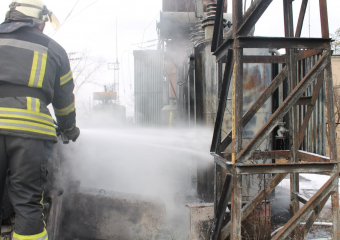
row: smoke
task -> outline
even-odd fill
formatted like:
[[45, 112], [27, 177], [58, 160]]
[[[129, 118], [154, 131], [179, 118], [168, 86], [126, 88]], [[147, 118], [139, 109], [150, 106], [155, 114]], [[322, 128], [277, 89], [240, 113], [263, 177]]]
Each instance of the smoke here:
[[[81, 134], [77, 142], [62, 146], [64, 158], [64, 174], [74, 181], [80, 181], [80, 187], [88, 188], [101, 189], [118, 192], [135, 194], [160, 199], [166, 205], [166, 220], [179, 223], [179, 220], [183, 222], [189, 221], [188, 210], [184, 209], [186, 204], [197, 201], [196, 191], [197, 161], [204, 161], [213, 163], [213, 159], [209, 152], [212, 136], [212, 130], [207, 128], [181, 129], [167, 129], [139, 128], [132, 127], [128, 128], [103, 128], [81, 129]], [[188, 222], [185, 228], [189, 231]]]

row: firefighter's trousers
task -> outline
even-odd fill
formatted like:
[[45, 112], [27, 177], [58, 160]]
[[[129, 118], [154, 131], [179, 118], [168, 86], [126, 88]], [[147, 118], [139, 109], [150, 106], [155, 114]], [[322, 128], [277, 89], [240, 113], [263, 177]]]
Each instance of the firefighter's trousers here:
[[43, 216], [43, 203], [44, 193], [47, 182], [47, 161], [52, 151], [54, 142], [48, 141], [22, 138], [10, 136], [0, 135], [0, 200], [2, 200], [4, 188], [6, 181], [6, 174], [8, 173], [8, 192], [10, 200], [13, 205], [16, 214], [15, 227], [13, 238], [15, 240], [43, 240], [48, 239]]

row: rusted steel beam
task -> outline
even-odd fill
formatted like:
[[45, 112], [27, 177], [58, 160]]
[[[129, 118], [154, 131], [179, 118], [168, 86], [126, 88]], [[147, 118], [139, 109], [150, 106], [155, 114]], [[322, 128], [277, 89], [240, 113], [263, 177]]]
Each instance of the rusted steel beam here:
[[[253, 20], [247, 21], [247, 24], [251, 25], [254, 23], [253, 27], [255, 24], [261, 16], [259, 15], [261, 14], [265, 11], [268, 6], [266, 6], [266, 4], [270, 4], [268, 0], [256, 0], [254, 4], [256, 4], [255, 5], [248, 8], [244, 15], [244, 19], [247, 19], [252, 18]], [[234, 34], [233, 29], [231, 29], [224, 36], [226, 40], [233, 38]], [[250, 15], [255, 14], [252, 16]], [[249, 28], [249, 26], [246, 27]], [[250, 30], [252, 28], [251, 26]], [[249, 33], [248, 31], [247, 35]], [[254, 21], [253, 23], [251, 22]]]
[[300, 60], [304, 59], [317, 55], [322, 54], [322, 50], [312, 49], [306, 49], [308, 50], [304, 50], [299, 52], [295, 54], [295, 57], [296, 61], [300, 61]]
[[333, 221], [333, 240], [340, 240], [340, 221], [339, 202], [339, 190], [338, 179], [336, 183], [335, 182], [334, 190], [332, 193], [331, 197], [332, 201], [332, 205]]
[[324, 197], [324, 198], [320, 203], [318, 206], [316, 206], [310, 214], [306, 221], [306, 222], [305, 226], [301, 229], [301, 238], [304, 240], [310, 229], [324, 207], [326, 203], [330, 196], [330, 194]]
[[285, 63], [286, 61], [285, 56], [244, 56], [244, 63]]
[[224, 116], [226, 105], [226, 101], [228, 94], [230, 86], [233, 68], [234, 58], [232, 49], [229, 49], [227, 57], [227, 62], [225, 68], [224, 75], [221, 92], [219, 98], [219, 105], [214, 128], [214, 132], [211, 147], [210, 152], [219, 153], [218, 151], [220, 148], [221, 141], [220, 143], [221, 130]]
[[232, 136], [232, 161], [234, 165], [236, 161], [236, 157], [242, 149], [243, 131], [243, 126], [241, 121], [243, 114], [243, 48], [234, 48], [235, 55], [234, 60], [235, 58], [235, 65], [234, 63], [235, 68], [233, 74], [233, 83], [232, 102], [233, 106], [232, 115], [232, 127], [233, 131]]
[[272, 239], [273, 240], [283, 240], [287, 238], [290, 234], [300, 223], [308, 214], [310, 212], [321, 203], [325, 196], [329, 194], [333, 191], [334, 187], [334, 181], [339, 179], [338, 178], [338, 174], [340, 173], [336, 172], [338, 173], [333, 174], [330, 178], [313, 196], [285, 225]]
[[298, 100], [296, 103], [296, 105], [306, 105], [311, 106], [313, 105], [311, 99], [312, 101], [312, 97], [310, 96], [304, 96], [306, 97], [302, 97], [299, 99]]
[[322, 38], [329, 38], [329, 31], [328, 16], [327, 5], [327, 1], [325, 0], [320, 0], [319, 2], [320, 10], [321, 26]]
[[293, 193], [298, 199], [301, 203], [306, 204], [307, 203], [309, 199], [302, 195], [298, 193]]
[[[325, 72], [326, 100], [326, 107], [328, 127], [328, 141], [330, 149], [330, 156], [331, 160], [335, 160], [338, 161], [337, 155], [336, 134], [335, 132], [336, 128], [335, 122], [334, 107], [334, 102], [332, 74], [332, 69], [330, 65], [326, 68]], [[329, 56], [329, 61], [331, 61], [331, 56]]]
[[295, 34], [295, 37], [300, 37], [301, 35], [302, 28], [305, 15], [307, 7], [308, 1], [309, 0], [303, 0], [301, 4], [301, 7], [298, 21]]
[[[275, 78], [261, 95], [255, 103], [254, 103], [243, 117], [242, 120], [242, 126], [244, 127], [252, 118], [263, 105], [275, 91], [278, 87], [284, 80], [287, 76], [287, 69], [286, 67], [282, 69], [282, 70]], [[230, 144], [231, 143], [232, 131], [230, 131], [227, 135], [222, 141], [221, 146], [221, 151], [224, 151]]]
[[217, 7], [216, 11], [214, 29], [212, 43], [211, 48], [211, 52], [215, 52], [217, 48], [219, 48], [223, 42], [223, 28], [224, 30], [223, 21], [223, 16], [224, 4], [224, 0], [218, 0], [217, 3]]
[[[276, 151], [255, 151], [251, 157], [251, 159], [255, 160], [276, 159], [283, 159], [290, 160], [291, 158], [291, 152], [288, 150], [278, 150]], [[313, 163], [336, 163], [336, 161], [331, 161], [329, 157], [327, 157], [320, 155], [299, 150], [297, 154], [297, 159], [301, 160], [302, 161]], [[227, 164], [231, 164], [231, 154], [224, 155], [223, 157], [213, 154], [213, 156], [219, 156], [220, 160], [218, 161], [222, 161], [223, 165]]]
[[232, 115], [232, 130], [233, 128], [232, 137], [232, 161], [235, 165], [236, 157], [242, 149], [243, 127], [241, 119], [243, 114], [243, 49], [234, 47], [235, 54], [234, 58], [235, 60], [233, 76], [233, 83], [232, 102], [233, 106]]
[[[298, 116], [297, 107], [293, 106], [289, 111], [289, 145], [291, 152], [291, 162], [296, 164], [298, 161], [297, 155], [298, 149]], [[286, 59], [288, 74], [288, 92], [292, 91], [296, 88], [297, 84], [297, 63], [295, 58], [295, 54], [294, 50], [290, 48], [286, 48]], [[290, 188], [291, 194], [290, 213], [292, 217], [299, 209], [299, 200], [295, 194], [294, 196], [294, 192], [299, 192], [299, 172], [294, 173], [290, 174]], [[284, 0], [284, 13], [285, 33], [285, 37], [294, 37], [293, 11], [292, 1], [288, 0]], [[292, 238], [298, 240], [300, 239], [298, 235], [299, 231], [299, 226], [292, 231]]]
[[266, 10], [270, 4], [271, 4], [272, 0], [255, 0], [248, 9], [244, 15], [242, 24], [239, 28], [238, 31], [238, 35], [241, 36], [247, 36], [251, 30]]
[[232, 174], [234, 172], [233, 168], [233, 164], [230, 162], [228, 162], [228, 161], [217, 154], [211, 154], [214, 156], [214, 160], [216, 164], [217, 164], [224, 169], [228, 171], [227, 172], [228, 174]]
[[215, 51], [213, 55], [217, 56], [216, 57], [216, 61], [219, 61], [224, 58], [227, 54], [229, 49], [233, 48], [234, 43], [234, 39], [229, 39], [227, 40]]
[[309, 72], [305, 77], [289, 95], [284, 102], [275, 112], [270, 118], [267, 122], [258, 132], [253, 138], [249, 144], [244, 148], [237, 158], [239, 162], [242, 162], [250, 157], [256, 149], [262, 142], [265, 137], [274, 129], [277, 124], [302, 95], [308, 87], [323, 70], [329, 65], [330, 61], [329, 57], [331, 53], [330, 51], [327, 51]]
[[[288, 123], [289, 129], [289, 148], [291, 151], [291, 163], [297, 163], [298, 161], [297, 157], [298, 145], [298, 139], [297, 124], [298, 120], [297, 107], [293, 106], [289, 111], [288, 117], [289, 117]], [[297, 67], [295, 57], [294, 49], [287, 47], [286, 50], [286, 61], [288, 73], [288, 93], [294, 90], [297, 84], [297, 77], [296, 73], [297, 71]], [[283, 0], [284, 15], [285, 37], [290, 38], [294, 37], [293, 12], [292, 1], [288, 0]], [[299, 192], [299, 173], [292, 173], [290, 176], [290, 189], [291, 193], [290, 212], [292, 217], [299, 209], [299, 201], [297, 197], [292, 193]], [[298, 228], [293, 230], [292, 235], [292, 239], [299, 240], [298, 233]]]
[[222, 224], [225, 214], [228, 203], [229, 202], [231, 197], [232, 181], [232, 177], [231, 175], [227, 175], [226, 178], [223, 188], [223, 190], [219, 202], [216, 215], [215, 222], [214, 231], [212, 235], [212, 240], [218, 240], [220, 235]]
[[[270, 180], [265, 189], [264, 189], [251, 201], [242, 209], [242, 220], [246, 219], [262, 201], [272, 192], [275, 188], [287, 175], [288, 174], [277, 174]], [[231, 229], [231, 222], [229, 222], [222, 230], [220, 240], [224, 240], [230, 235]]]
[[[278, 150], [274, 151], [258, 151], [254, 152], [252, 156], [250, 157], [254, 160], [274, 159], [284, 159], [289, 160], [290, 158], [290, 151], [288, 150]], [[229, 154], [227, 154], [223, 156], [226, 161], [231, 161], [231, 155]]]
[[283, 0], [284, 15], [284, 19], [285, 35], [286, 39], [288, 37], [294, 37], [293, 17], [292, 6], [292, 1], [290, 0]]
[[314, 106], [318, 97], [320, 91], [322, 87], [324, 81], [323, 76], [324, 75], [320, 74], [317, 80], [317, 82], [313, 91], [312, 97], [311, 100], [311, 106], [308, 106], [307, 111], [304, 118], [303, 122], [300, 128], [299, 139], [299, 148], [302, 145], [305, 133], [308, 126], [309, 121], [315, 108]]
[[253, 153], [252, 158], [253, 159], [287, 159], [287, 161], [290, 157], [290, 151], [288, 150], [279, 150], [275, 151], [257, 151]]
[[238, 47], [247, 48], [276, 48], [299, 49], [329, 49], [330, 39], [328, 38], [324, 39], [320, 38], [297, 38], [291, 37], [293, 38], [275, 37], [238, 37], [239, 42]]
[[[232, 114], [232, 127], [233, 131], [232, 138], [232, 162], [234, 165], [236, 161], [236, 157], [242, 149], [243, 131], [243, 127], [241, 121], [243, 113], [243, 48], [238, 47], [237, 30], [238, 30], [242, 22], [242, 1], [237, 0], [233, 0], [233, 27], [232, 25], [233, 30], [234, 46], [233, 45], [234, 53], [234, 66], [235, 68], [233, 74], [233, 88], [232, 103], [233, 107]], [[236, 240], [242, 240], [241, 212], [242, 206], [242, 176], [237, 176], [235, 173], [233, 176], [231, 203], [231, 226], [232, 230], [231, 235], [231, 239]]]
[[327, 163], [295, 163], [273, 164], [236, 164], [236, 173], [243, 175], [262, 174], [266, 174], [287, 173], [313, 173], [330, 172], [334, 171], [334, 167], [338, 164], [333, 162]]
[[[249, 9], [245, 12], [243, 20], [244, 19], [246, 19], [245, 22], [241, 23], [243, 24], [246, 22], [247, 22], [245, 27], [244, 30], [240, 31], [244, 33], [245, 30], [249, 29], [249, 25], [252, 26], [251, 25], [255, 26], [256, 23], [263, 13], [267, 8], [270, 3], [269, 1], [273, 1], [271, 0], [256, 0], [254, 4], [248, 8]], [[233, 29], [231, 29], [224, 36], [226, 40], [233, 38], [234, 34]], [[250, 31], [252, 27], [250, 28], [249, 32]], [[239, 25], [240, 27], [242, 26], [240, 25]], [[248, 31], [247, 35], [249, 33]], [[241, 30], [240, 28], [239, 31]]]
[[324, 156], [318, 155], [311, 153], [310, 153], [303, 151], [299, 150], [301, 151], [298, 151], [298, 159], [303, 160], [301, 161], [312, 162], [322, 162], [326, 163], [331, 162], [330, 159], [330, 158]]
[[242, 228], [241, 224], [242, 218], [242, 176], [238, 175], [234, 175], [233, 178], [233, 184], [231, 200], [231, 228], [232, 230], [231, 235], [231, 239], [236, 240], [242, 240], [241, 230]]

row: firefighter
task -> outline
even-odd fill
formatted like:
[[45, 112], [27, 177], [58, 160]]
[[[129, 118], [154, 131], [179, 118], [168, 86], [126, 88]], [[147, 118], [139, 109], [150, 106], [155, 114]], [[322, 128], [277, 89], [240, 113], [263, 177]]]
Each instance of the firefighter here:
[[46, 183], [47, 172], [46, 168], [47, 160], [52, 151], [53, 145], [57, 140], [56, 132], [53, 119], [50, 114], [47, 106], [52, 103], [59, 127], [63, 129], [68, 139], [74, 141], [78, 138], [80, 132], [76, 125], [75, 101], [73, 93], [74, 85], [72, 73], [67, 54], [59, 44], [42, 33], [46, 22], [51, 22], [54, 27], [58, 27], [58, 23], [55, 17], [40, 0], [13, 0], [4, 22], [0, 26], [0, 204], [2, 199], [7, 173], [8, 181], [8, 194], [16, 215], [13, 240], [43, 240], [48, 239], [43, 213], [43, 205]]

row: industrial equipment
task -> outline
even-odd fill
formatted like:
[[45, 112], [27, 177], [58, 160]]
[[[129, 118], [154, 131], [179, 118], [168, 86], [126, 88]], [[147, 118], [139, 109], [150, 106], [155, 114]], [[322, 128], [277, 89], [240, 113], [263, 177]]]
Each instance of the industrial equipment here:
[[[225, 0], [163, 0], [163, 7], [157, 27], [159, 35], [158, 50], [134, 50], [135, 76], [135, 124], [140, 127], [193, 128], [203, 126], [214, 132], [210, 151], [213, 158], [200, 159], [190, 151], [191, 173], [188, 166], [176, 171], [179, 177], [185, 174], [190, 183], [172, 197], [188, 208], [190, 239], [234, 239], [304, 239], [330, 197], [332, 201], [333, 239], [340, 240], [338, 177], [339, 173], [336, 146], [330, 47], [326, 0], [319, 0], [322, 38], [301, 38], [301, 31], [308, 1], [303, 0], [295, 33], [293, 32], [292, 1], [283, 0], [284, 10], [285, 38], [254, 37], [254, 26], [273, 0], [254, 0], [245, 10], [240, 0], [232, 0], [233, 16]], [[149, 198], [140, 195], [100, 189], [80, 187], [78, 182], [72, 180], [67, 189], [57, 185], [52, 186], [46, 207], [49, 239], [67, 239], [66, 234], [78, 239], [156, 239], [160, 227], [164, 222], [164, 216], [167, 210], [163, 202], [157, 198]], [[290, 186], [287, 209], [279, 228], [274, 222], [273, 211], [277, 209], [274, 202], [276, 187], [286, 176], [290, 176]], [[326, 174], [330, 176], [324, 185], [308, 198], [300, 193], [300, 173]], [[62, 178], [61, 163], [67, 161], [58, 147], [51, 160], [51, 182], [56, 183]], [[98, 111], [109, 108], [117, 98], [114, 92], [94, 93], [93, 98], [97, 103], [94, 109]], [[9, 228], [13, 225], [13, 217], [10, 205], [6, 205], [5, 222]], [[131, 145], [125, 153], [141, 150]], [[281, 55], [278, 49], [284, 49], [286, 53]]]
[[[231, 239], [240, 239], [246, 237], [271, 239], [271, 230], [270, 202], [275, 188], [289, 173], [291, 178], [290, 205], [291, 218], [284, 227], [275, 231], [274, 239], [284, 239], [290, 235], [293, 239], [301, 239], [305, 237], [328, 198], [332, 195], [333, 209], [333, 239], [339, 239], [338, 180], [339, 171], [337, 162], [330, 56], [330, 44], [327, 15], [327, 5], [325, 0], [320, 0], [320, 11], [322, 38], [301, 38], [301, 31], [308, 1], [303, 0], [295, 34], [293, 29], [292, 10], [292, 1], [283, 1], [284, 7], [285, 38], [254, 37], [254, 26], [272, 1], [268, 0], [252, 1], [248, 8], [244, 8], [241, 1], [234, 0], [232, 6], [234, 15], [226, 14], [227, 1], [171, 1], [163, 0], [163, 9], [158, 26], [160, 42], [157, 52], [163, 56], [162, 66], [164, 87], [165, 105], [169, 105], [170, 99], [176, 99], [181, 125], [192, 126], [204, 125], [214, 127], [214, 134], [211, 151], [216, 163], [197, 162], [197, 194], [204, 202], [214, 202], [214, 230], [206, 230], [205, 239], [212, 233], [211, 239], [226, 239], [231, 233]], [[299, 173], [319, 173], [327, 172], [333, 177], [310, 199], [302, 200], [299, 190]], [[299, 223], [308, 215], [307, 223], [303, 226]], [[282, 56], [278, 49], [286, 50]], [[330, 149], [328, 158], [326, 141]], [[299, 201], [305, 204], [300, 210]], [[135, 77], [135, 84], [139, 84], [139, 79]], [[251, 220], [258, 218], [256, 224]], [[161, 82], [160, 77], [153, 78]]]

